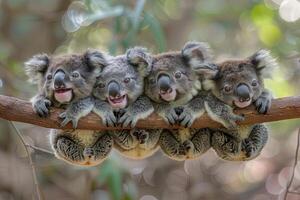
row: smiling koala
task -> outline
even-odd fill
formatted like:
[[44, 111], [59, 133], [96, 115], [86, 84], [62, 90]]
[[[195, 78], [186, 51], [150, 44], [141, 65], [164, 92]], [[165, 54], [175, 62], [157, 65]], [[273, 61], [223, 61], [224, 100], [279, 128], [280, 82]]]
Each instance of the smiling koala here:
[[[49, 113], [49, 107], [53, 106], [67, 109], [60, 116], [63, 120], [62, 127], [71, 121], [73, 125], [73, 129], [77, 127], [77, 123], [80, 118], [88, 114], [92, 109], [94, 104], [91, 94], [96, 78], [99, 74], [101, 69], [99, 60], [103, 60], [105, 56], [101, 52], [95, 51], [88, 51], [82, 54], [74, 54], [61, 56], [51, 57], [45, 54], [35, 55], [25, 63], [26, 72], [32, 82], [36, 83], [39, 88], [39, 92], [32, 100], [33, 109], [40, 117], [46, 117]], [[108, 155], [111, 150], [113, 141], [111, 136], [105, 132], [86, 130], [53, 130], [50, 131], [50, 140], [51, 146], [55, 153], [56, 157], [72, 164], [89, 166], [101, 163]]]
[[[193, 67], [196, 70], [206, 74], [207, 81], [204, 81], [206, 88], [210, 89], [215, 97], [222, 102], [233, 107], [244, 108], [252, 104], [256, 107], [257, 111], [262, 114], [266, 114], [271, 105], [272, 94], [264, 87], [264, 78], [270, 78], [273, 70], [277, 65], [275, 60], [267, 50], [260, 50], [250, 57], [243, 60], [230, 60], [217, 64], [212, 64], [209, 66], [204, 66], [198, 65]], [[229, 129], [221, 129], [212, 134], [212, 146], [220, 157], [227, 160], [250, 160], [258, 156], [268, 140], [268, 131], [265, 125], [261, 124], [256, 124], [254, 125], [233, 127]], [[226, 125], [228, 120], [226, 112], [220, 112], [216, 115], [215, 106], [208, 106], [206, 103], [206, 108], [208, 113], [214, 120]]]

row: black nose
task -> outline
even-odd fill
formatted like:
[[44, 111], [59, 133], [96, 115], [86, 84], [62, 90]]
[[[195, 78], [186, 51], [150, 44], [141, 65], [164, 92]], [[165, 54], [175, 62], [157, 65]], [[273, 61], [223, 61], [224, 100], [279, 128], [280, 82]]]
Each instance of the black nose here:
[[61, 89], [65, 88], [65, 73], [61, 70], [59, 70], [55, 73], [54, 78], [54, 88], [57, 89]]
[[249, 87], [245, 84], [240, 84], [236, 89], [236, 93], [238, 97], [242, 100], [246, 101], [250, 100], [250, 92]]
[[108, 86], [108, 90], [109, 96], [115, 97], [120, 96], [120, 87], [118, 83], [114, 81], [111, 81]]
[[158, 78], [158, 84], [160, 91], [167, 92], [170, 88], [171, 90], [170, 77], [166, 75], [160, 75]]

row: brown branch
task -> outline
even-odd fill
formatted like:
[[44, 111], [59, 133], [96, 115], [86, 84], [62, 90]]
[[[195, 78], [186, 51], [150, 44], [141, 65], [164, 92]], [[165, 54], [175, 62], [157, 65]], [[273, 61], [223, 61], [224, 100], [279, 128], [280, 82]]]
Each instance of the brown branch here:
[[[61, 129], [58, 116], [63, 110], [52, 107], [50, 116], [47, 118], [41, 118], [36, 115], [32, 109], [30, 101], [29, 102], [12, 97], [0, 95], [0, 118], [13, 121], [28, 123], [43, 127]], [[250, 106], [249, 108], [236, 110], [236, 113], [244, 114], [246, 119], [238, 124], [242, 125], [284, 120], [289, 119], [300, 118], [300, 96], [296, 96], [294, 97], [286, 97], [273, 100], [272, 107], [266, 115], [262, 115], [257, 113], [254, 108]], [[100, 118], [92, 113], [81, 119], [78, 124], [78, 129], [102, 130], [107, 129], [117, 129], [115, 128], [108, 128], [102, 124]], [[180, 128], [177, 126], [170, 126], [160, 117], [156, 114], [152, 114], [151, 116], [138, 122], [136, 127], [141, 128]], [[206, 127], [215, 128], [221, 127], [220, 124], [212, 120], [205, 114], [192, 125], [193, 128], [202, 128]], [[71, 124], [69, 124], [62, 129], [71, 129]]]

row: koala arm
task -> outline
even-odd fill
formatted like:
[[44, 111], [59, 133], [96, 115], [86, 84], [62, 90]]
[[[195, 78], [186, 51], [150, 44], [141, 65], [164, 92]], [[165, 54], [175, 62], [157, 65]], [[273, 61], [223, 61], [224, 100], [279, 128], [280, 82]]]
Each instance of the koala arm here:
[[149, 98], [145, 96], [140, 96], [135, 102], [130, 105], [125, 109], [124, 108], [124, 112], [118, 121], [118, 123], [122, 125], [122, 127], [126, 127], [129, 125], [131, 126], [129, 127], [134, 127], [139, 119], [143, 119], [149, 116], [154, 110], [153, 106]]
[[273, 97], [270, 91], [266, 89], [264, 89], [260, 96], [258, 98], [254, 103], [255, 106], [257, 111], [261, 114], [266, 114], [269, 109], [271, 106], [271, 102], [273, 98]]
[[116, 116], [114, 114], [113, 110], [109, 104], [105, 101], [97, 99], [95, 99], [94, 102], [94, 106], [92, 110], [95, 113], [102, 119], [102, 123], [106, 125], [107, 126], [116, 126], [117, 120]]
[[34, 112], [38, 114], [41, 117], [47, 117], [49, 114], [49, 107], [51, 106], [52, 102], [48, 99], [45, 97], [47, 96], [42, 93], [39, 93], [30, 100], [31, 101]]
[[210, 118], [222, 124], [225, 128], [229, 129], [233, 129], [237, 127], [237, 126], [236, 122], [244, 120], [244, 117], [236, 114], [233, 112], [233, 108], [221, 101], [217, 98], [211, 93], [210, 93], [206, 96], [205, 101], [205, 103], [204, 103], [206, 111]]
[[79, 119], [85, 116], [91, 112], [94, 106], [94, 101], [92, 97], [85, 97], [87, 98], [80, 99], [71, 103], [67, 106], [66, 111], [62, 112], [59, 116], [63, 121], [61, 122], [61, 126], [64, 126], [70, 122], [72, 122], [72, 123], [74, 130], [77, 126]]

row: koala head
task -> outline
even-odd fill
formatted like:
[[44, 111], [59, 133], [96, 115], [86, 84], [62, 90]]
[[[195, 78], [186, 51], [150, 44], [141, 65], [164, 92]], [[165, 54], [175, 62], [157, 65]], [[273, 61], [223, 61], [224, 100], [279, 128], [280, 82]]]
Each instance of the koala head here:
[[51, 57], [45, 54], [40, 54], [34, 56], [25, 63], [26, 72], [32, 82], [38, 84], [40, 89], [49, 99], [62, 104], [66, 104], [73, 100], [85, 97], [91, 94], [94, 83], [96, 79], [96, 75], [100, 73], [101, 68], [99, 64], [99, 60], [104, 60], [104, 56], [102, 53], [95, 51], [88, 51], [83, 54], [77, 54], [67, 55], [55, 57]]
[[134, 102], [143, 92], [144, 82], [144, 77], [148, 75], [151, 68], [152, 59], [145, 48], [136, 47], [128, 50], [125, 55], [116, 56], [106, 60], [103, 66], [101, 74], [97, 77], [97, 81], [94, 87], [93, 94], [96, 98], [103, 100], [108, 102], [113, 109], [121, 109], [126, 107], [130, 104]]
[[247, 107], [259, 97], [263, 91], [264, 87], [263, 78], [270, 78], [273, 70], [277, 65], [275, 59], [270, 55], [269, 51], [264, 50], [260, 50], [253, 55], [248, 58], [241, 60], [229, 60], [218, 64], [214, 64], [195, 68], [196, 71], [204, 71], [204, 73], [208, 79], [205, 84], [207, 89], [211, 89], [214, 94], [221, 100], [229, 105], [232, 105], [241, 108]]
[[211, 55], [210, 54], [209, 47], [204, 43], [192, 42], [188, 42], [183, 48], [180, 52], [172, 52], [156, 55], [153, 59], [152, 70], [145, 80], [145, 91], [146, 95], [150, 97], [154, 101], [158, 103], [166, 102], [181, 101], [185, 102], [191, 99], [197, 92], [201, 87], [198, 77], [193, 71], [191, 66], [196, 64], [203, 63], [209, 60]]

